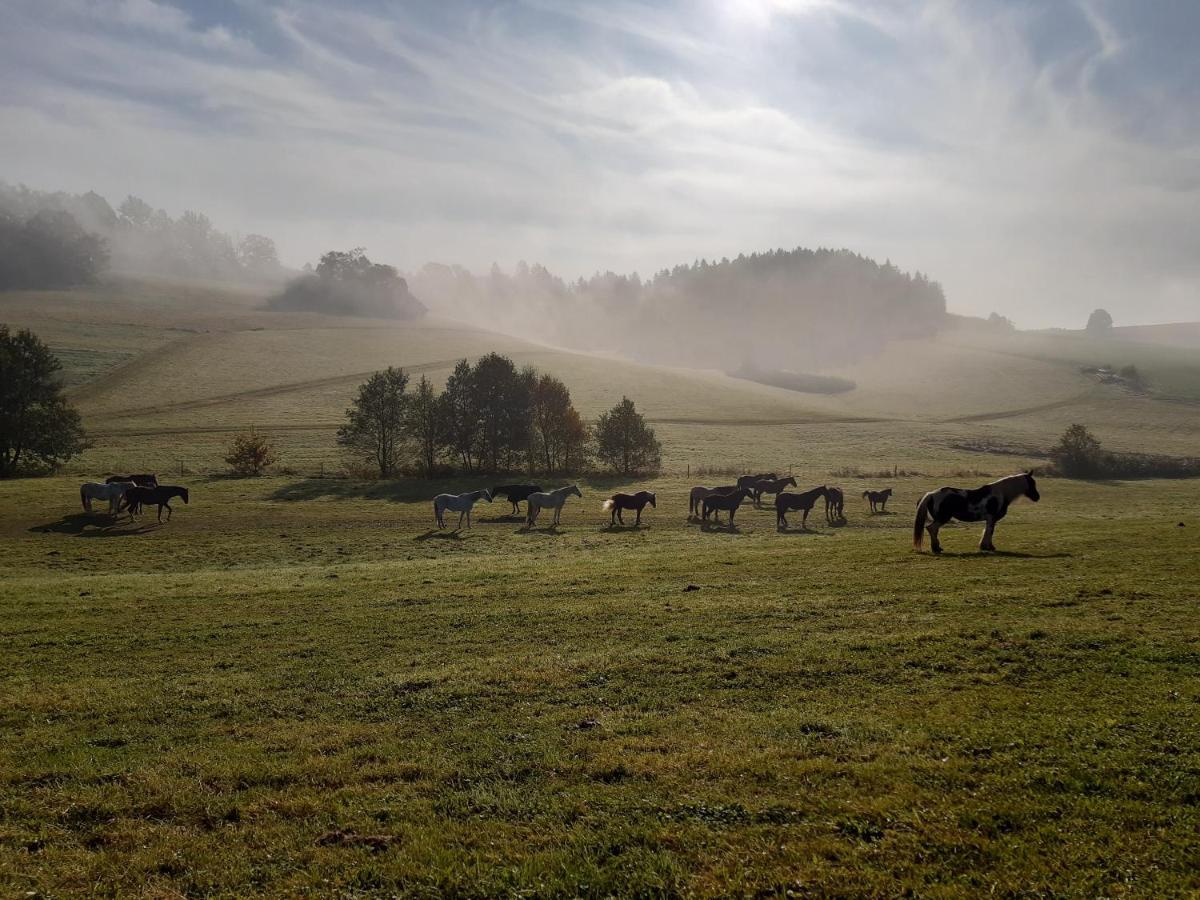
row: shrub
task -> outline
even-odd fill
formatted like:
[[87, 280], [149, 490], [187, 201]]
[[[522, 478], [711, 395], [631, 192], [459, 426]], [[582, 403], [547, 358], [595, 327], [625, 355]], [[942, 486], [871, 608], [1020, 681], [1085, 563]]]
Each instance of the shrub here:
[[277, 461], [274, 445], [264, 436], [252, 430], [235, 436], [224, 459], [234, 474], [246, 476], [258, 476]]
[[1063, 434], [1058, 444], [1050, 450], [1050, 454], [1060, 472], [1070, 477], [1094, 477], [1101, 474], [1103, 458], [1100, 443], [1083, 424], [1071, 424]]

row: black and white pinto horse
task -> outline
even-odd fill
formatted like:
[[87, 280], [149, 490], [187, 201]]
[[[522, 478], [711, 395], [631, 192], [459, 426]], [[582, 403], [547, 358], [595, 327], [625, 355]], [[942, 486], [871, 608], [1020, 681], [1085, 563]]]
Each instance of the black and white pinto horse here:
[[976, 489], [945, 487], [925, 494], [918, 505], [914, 525], [913, 538], [915, 550], [923, 547], [923, 531], [928, 530], [933, 554], [942, 553], [942, 548], [937, 536], [940, 528], [952, 519], [968, 522], [985, 521], [985, 527], [979, 546], [982, 551], [996, 551], [992, 540], [995, 524], [1005, 516], [1010, 505], [1022, 497], [1027, 497], [1035, 503], [1040, 499], [1035, 480], [1031, 472], [1005, 477]]

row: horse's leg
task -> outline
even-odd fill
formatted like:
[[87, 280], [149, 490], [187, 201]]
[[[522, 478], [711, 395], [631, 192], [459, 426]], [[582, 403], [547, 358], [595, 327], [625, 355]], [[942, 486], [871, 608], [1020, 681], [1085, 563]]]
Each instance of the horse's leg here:
[[640, 527], [640, 518], [642, 511], [644, 507], [637, 507], [636, 512], [635, 527]]
[[930, 521], [927, 530], [929, 534], [931, 543], [931, 551], [935, 554], [940, 554], [942, 551], [942, 547], [938, 539], [938, 532], [942, 524], [935, 519]]
[[807, 517], [810, 511], [811, 511], [811, 507], [803, 509], [802, 522], [802, 530], [807, 530]]
[[992, 517], [987, 517], [984, 532], [979, 545], [981, 551], [996, 551], [992, 539], [995, 526], [997, 520]]
[[466, 510], [460, 510], [460, 517], [458, 525], [456, 530], [462, 530], [463, 519], [466, 514]]

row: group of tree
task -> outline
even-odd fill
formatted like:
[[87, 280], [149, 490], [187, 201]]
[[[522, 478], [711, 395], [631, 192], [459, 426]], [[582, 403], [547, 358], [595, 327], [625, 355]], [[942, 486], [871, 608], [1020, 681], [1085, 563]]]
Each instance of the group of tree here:
[[[254, 233], [237, 238], [216, 228], [205, 214], [187, 209], [177, 219], [130, 194], [115, 210], [99, 193], [74, 194], [33, 190], [0, 182], [0, 278], [10, 271], [25, 272], [24, 281], [32, 283], [10, 284], [0, 279], [0, 286], [53, 287], [83, 283], [96, 277], [107, 266], [122, 273], [177, 276], [236, 281], [279, 280], [283, 274], [274, 242], [268, 237]], [[21, 250], [30, 246], [29, 240], [39, 241], [41, 265], [24, 268]], [[15, 228], [28, 232], [23, 244], [13, 236]]]
[[837, 364], [875, 352], [890, 339], [928, 335], [944, 325], [947, 304], [941, 286], [920, 273], [905, 273], [889, 261], [882, 264], [847, 250], [795, 248], [682, 265], [660, 271], [650, 279], [607, 271], [570, 283], [539, 265], [520, 263], [510, 275], [494, 265], [489, 273], [478, 276], [459, 266], [428, 264], [409, 278], [414, 290], [438, 313], [509, 333], [537, 334], [556, 343], [590, 349], [612, 349], [640, 359], [734, 370], [744, 365], [794, 370], [797, 365]]
[[1076, 423], [1069, 426], [1049, 454], [1058, 473], [1067, 477], [1089, 479], [1112, 478], [1164, 478], [1200, 476], [1200, 457], [1172, 457], [1154, 454], [1107, 451], [1085, 425]]
[[622, 474], [657, 471], [662, 451], [652, 429], [626, 397], [591, 428], [573, 406], [568, 388], [560, 379], [531, 367], [518, 368], [510, 358], [492, 352], [472, 364], [466, 359], [457, 364], [440, 395], [424, 374], [410, 393], [408, 375], [394, 367], [376, 373], [361, 386], [338, 433], [338, 443], [386, 478], [411, 468], [428, 477], [448, 466], [470, 474], [511, 472], [560, 473], [584, 471], [594, 459]]
[[88, 444], [79, 416], [63, 395], [58, 373], [61, 367], [59, 361], [42, 341], [27, 329], [12, 334], [6, 325], [0, 324], [0, 478], [11, 477], [20, 473], [49, 471], [81, 452]]
[[268, 301], [268, 309], [280, 311], [300, 311], [319, 312], [335, 315], [367, 316], [381, 318], [415, 319], [423, 316], [427, 310], [423, 303], [412, 295], [405, 280], [393, 266], [371, 262], [361, 247], [346, 251], [329, 251], [322, 256], [314, 271], [306, 273], [290, 281], [281, 292]]

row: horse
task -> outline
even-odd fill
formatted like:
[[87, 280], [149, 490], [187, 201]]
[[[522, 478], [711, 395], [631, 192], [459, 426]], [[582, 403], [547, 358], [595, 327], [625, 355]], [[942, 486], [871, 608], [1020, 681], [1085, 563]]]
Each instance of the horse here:
[[461, 529], [464, 516], [467, 522], [467, 529], [471, 527], [470, 517], [473, 506], [481, 499], [491, 503], [492, 495], [489, 490], [485, 489], [456, 495], [446, 493], [438, 494], [433, 501], [433, 508], [438, 529], [445, 528], [444, 513], [446, 509], [460, 512], [460, 519], [456, 530]]
[[101, 500], [109, 502], [109, 514], [115, 516], [120, 512], [121, 505], [132, 485], [124, 482], [102, 484], [96, 483], [83, 483], [80, 488], [80, 498], [85, 512], [92, 512], [91, 501], [96, 500]]
[[826, 486], [821, 486], [805, 492], [799, 493], [780, 492], [776, 497], [775, 506], [777, 517], [777, 529], [785, 529], [789, 526], [786, 517], [787, 512], [800, 509], [803, 513], [801, 528], [806, 528], [807, 518], [819, 498], [827, 497], [828, 490]]
[[979, 545], [980, 551], [995, 551], [992, 537], [996, 523], [1004, 517], [1010, 504], [1024, 496], [1037, 503], [1040, 497], [1032, 471], [1005, 477], [975, 489], [944, 487], [925, 494], [919, 502], [914, 523], [913, 544], [918, 551], [922, 549], [923, 531], [927, 528], [931, 541], [931, 551], [936, 554], [943, 552], [937, 535], [940, 528], [952, 519], [968, 522], [986, 521], [985, 528]]
[[840, 488], [832, 487], [826, 489], [825, 504], [825, 511], [827, 520], [830, 524], [844, 520], [844, 494]]
[[140, 512], [143, 505], [157, 505], [157, 519], [161, 524], [161, 514], [164, 508], [168, 511], [168, 522], [171, 518], [172, 510], [169, 504], [169, 500], [175, 497], [180, 497], [186, 505], [189, 501], [189, 493], [188, 488], [177, 486], [161, 485], [154, 487], [141, 487], [135, 485], [127, 489], [125, 493], [126, 508], [132, 519], [134, 514]]
[[728, 493], [710, 495], [703, 500], [702, 513], [703, 520], [707, 521], [711, 513], [719, 524], [719, 511], [723, 510], [727, 511], [729, 519], [729, 528], [733, 527], [735, 513], [743, 501], [751, 494], [747, 488], [738, 488]]
[[646, 504], [656, 508], [656, 494], [643, 490], [632, 495], [623, 493], [614, 494], [611, 498], [602, 504], [602, 510], [611, 512], [611, 526], [615, 526], [618, 522], [623, 525], [622, 511], [629, 509], [636, 510], [636, 516], [635, 527], [640, 526], [640, 517]]
[[789, 476], [781, 479], [767, 478], [756, 481], [751, 484], [750, 488], [753, 493], [755, 507], [761, 508], [761, 498], [763, 494], [777, 494], [787, 486], [796, 486], [796, 481], [794, 477]]
[[512, 505], [512, 515], [516, 517], [519, 513], [519, 502], [527, 500], [530, 494], [539, 492], [543, 489], [539, 485], [525, 484], [495, 486], [491, 488], [491, 497], [505, 496]]
[[754, 483], [768, 479], [773, 480], [779, 477], [774, 473], [762, 473], [751, 475], [745, 475], [738, 477], [736, 485], [737, 488], [745, 488], [752, 491]]
[[106, 479], [106, 484], [123, 483], [127, 483], [143, 487], [156, 487], [158, 484], [157, 478], [155, 474], [132, 474], [128, 475], [115, 475], [111, 476]]
[[528, 515], [527, 520], [527, 528], [532, 528], [542, 508], [550, 508], [554, 510], [552, 526], [558, 526], [560, 519], [561, 511], [567, 499], [572, 495], [582, 498], [582, 494], [577, 485], [571, 485], [547, 492], [537, 492], [530, 494], [527, 498]]
[[886, 503], [894, 491], [890, 488], [879, 491], [865, 490], [862, 495], [869, 502], [872, 513], [881, 512], [886, 512]]
[[737, 485], [729, 485], [710, 488], [702, 486], [696, 486], [691, 489], [689, 497], [689, 518], [695, 517], [702, 501], [707, 497], [718, 494], [727, 494], [737, 489]]

